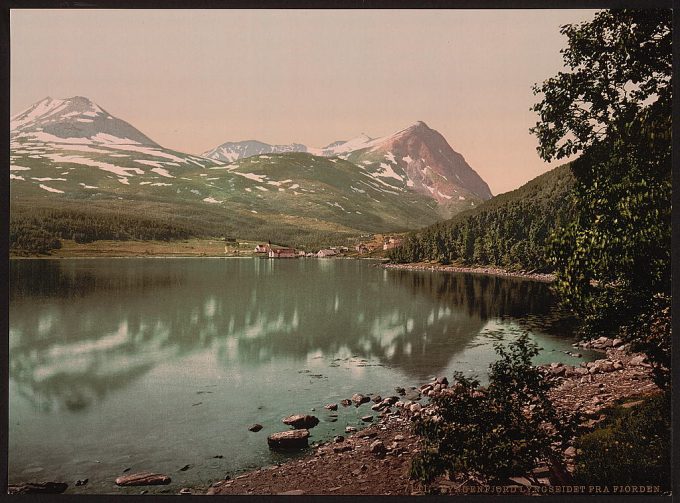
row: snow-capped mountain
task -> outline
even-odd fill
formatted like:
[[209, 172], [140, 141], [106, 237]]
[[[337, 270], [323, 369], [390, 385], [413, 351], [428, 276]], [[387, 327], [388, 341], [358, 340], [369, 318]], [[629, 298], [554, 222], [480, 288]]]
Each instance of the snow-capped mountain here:
[[394, 190], [371, 173], [346, 160], [301, 152], [269, 153], [245, 157], [229, 163], [167, 149], [159, 145], [129, 124], [112, 116], [84, 97], [55, 100], [47, 98], [12, 118], [10, 153], [10, 199], [39, 208], [43, 204], [76, 204], [84, 209], [91, 203], [100, 208], [113, 200], [129, 201], [131, 212], [140, 204], [150, 211], [176, 214], [199, 223], [207, 219], [231, 229], [236, 235], [249, 233], [258, 238], [257, 229], [276, 221], [279, 227], [307, 232], [311, 229], [346, 233], [381, 232], [414, 228], [432, 223], [440, 217], [436, 202], [410, 190]]
[[23, 112], [11, 118], [10, 125], [11, 139], [34, 140], [57, 143], [64, 143], [135, 144], [158, 147], [158, 144], [125, 121], [116, 118], [85, 97], [78, 96], [67, 99], [53, 99], [48, 97], [36, 103]]
[[365, 135], [314, 149], [301, 145], [269, 145], [253, 141], [222, 145], [213, 152], [215, 159], [175, 151], [161, 146], [128, 123], [113, 116], [86, 98], [76, 97], [62, 100], [47, 98], [12, 118], [10, 137], [10, 199], [30, 205], [76, 203], [84, 209], [90, 201], [100, 207], [113, 199], [127, 201], [131, 206], [144, 204], [145, 210], [169, 212], [197, 222], [208, 220], [229, 229], [237, 235], [248, 233], [259, 239], [258, 229], [275, 222], [292, 235], [320, 231], [351, 233], [403, 231], [427, 225], [491, 197], [487, 186], [437, 132], [421, 122], [387, 137], [371, 138]]
[[[92, 190], [99, 187], [93, 181], [99, 178], [100, 173], [116, 183], [128, 185], [134, 176], [140, 182], [163, 183], [163, 178], [174, 178], [187, 169], [203, 168], [220, 164], [214, 161], [164, 148], [128, 123], [111, 115], [87, 98], [79, 97], [64, 99], [53, 99], [48, 97], [10, 119], [10, 179], [23, 182], [56, 182], [65, 181], [64, 174], [70, 172], [81, 183], [70, 190]], [[64, 189], [39, 183], [39, 187], [48, 192], [64, 193]], [[28, 171], [42, 171], [43, 167], [54, 174], [29, 177]]]
[[[461, 154], [453, 150], [444, 137], [438, 132], [430, 128], [424, 122], [420, 121], [389, 136], [370, 141], [362, 148], [353, 151], [345, 158], [359, 165], [375, 170], [376, 175], [405, 185], [418, 193], [431, 197], [444, 205], [466, 206], [477, 200], [487, 200], [493, 196], [485, 181], [469, 165]], [[471, 199], [471, 203], [463, 203]]]
[[448, 216], [465, 207], [469, 207], [492, 197], [489, 187], [479, 175], [470, 167], [461, 154], [455, 152], [441, 134], [420, 121], [393, 134], [378, 138], [372, 138], [364, 134], [349, 140], [337, 141], [319, 149], [298, 144], [275, 146], [256, 141], [226, 143], [203, 155], [226, 163], [249, 157], [273, 152], [298, 151], [326, 157], [336, 157], [353, 162], [365, 172], [390, 189], [414, 191], [436, 200], [444, 208], [443, 215]]
[[232, 162], [242, 158], [258, 155], [274, 153], [297, 152], [307, 152], [307, 146], [295, 143], [288, 145], [272, 145], [262, 142], [254, 140], [247, 141], [233, 142], [227, 142], [202, 154], [203, 157], [225, 162]]

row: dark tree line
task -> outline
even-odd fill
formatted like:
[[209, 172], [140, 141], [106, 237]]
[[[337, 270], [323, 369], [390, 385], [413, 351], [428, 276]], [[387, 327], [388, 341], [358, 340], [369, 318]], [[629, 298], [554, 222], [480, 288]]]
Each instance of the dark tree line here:
[[501, 195], [451, 219], [434, 225], [408, 236], [401, 247], [393, 249], [389, 255], [394, 262], [437, 261], [444, 264], [455, 263], [466, 265], [489, 265], [523, 269], [546, 270], [550, 268], [546, 248], [546, 243], [556, 228], [572, 219], [573, 209], [570, 202], [569, 193], [573, 185], [573, 177], [568, 166], [561, 166], [533, 180], [517, 190]]

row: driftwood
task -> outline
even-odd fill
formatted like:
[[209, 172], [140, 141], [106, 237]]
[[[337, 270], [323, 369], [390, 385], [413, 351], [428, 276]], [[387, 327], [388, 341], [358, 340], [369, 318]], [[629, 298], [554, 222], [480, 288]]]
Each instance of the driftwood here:
[[171, 483], [171, 478], [167, 475], [144, 472], [132, 474], [116, 478], [115, 483], [120, 486], [135, 486], [158, 485], [165, 485]]

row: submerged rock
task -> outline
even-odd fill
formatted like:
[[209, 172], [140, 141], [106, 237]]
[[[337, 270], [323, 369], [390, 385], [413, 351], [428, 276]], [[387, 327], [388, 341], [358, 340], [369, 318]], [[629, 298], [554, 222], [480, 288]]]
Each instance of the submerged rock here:
[[252, 425], [247, 429], [252, 432], [256, 432], [260, 431], [263, 427], [261, 424], [257, 424], [257, 423]]
[[295, 430], [291, 430], [275, 433], [271, 435], [267, 438], [268, 444], [271, 449], [292, 449], [303, 448], [308, 446], [309, 431], [306, 429], [297, 429]]
[[282, 419], [282, 422], [287, 425], [291, 426], [296, 429], [309, 429], [314, 427], [319, 424], [319, 419], [313, 415], [295, 414]]
[[171, 479], [168, 475], [146, 472], [138, 473], [127, 475], [116, 478], [115, 483], [120, 486], [135, 486], [158, 485], [165, 485], [171, 483]]

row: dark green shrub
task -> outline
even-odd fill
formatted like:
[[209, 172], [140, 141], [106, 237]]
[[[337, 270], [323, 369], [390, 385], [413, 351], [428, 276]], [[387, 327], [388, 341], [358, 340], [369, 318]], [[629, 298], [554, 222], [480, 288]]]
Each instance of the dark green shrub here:
[[434, 415], [418, 417], [414, 422], [414, 431], [421, 436], [422, 450], [412, 461], [411, 476], [426, 484], [446, 472], [468, 474], [495, 483], [502, 482], [510, 476], [523, 475], [536, 466], [543, 459], [553, 459], [556, 455], [551, 444], [556, 440], [565, 440], [573, 421], [566, 421], [569, 427], [559, 427], [563, 422], [558, 416], [546, 394], [551, 385], [530, 361], [538, 352], [537, 346], [528, 340], [525, 334], [506, 348], [501, 345], [494, 347], [501, 358], [490, 366], [489, 385], [486, 389], [479, 388], [479, 381], [455, 374], [450, 393], [432, 398]]
[[580, 437], [576, 442], [577, 452], [575, 478], [577, 483], [589, 485], [660, 485], [663, 491], [670, 489], [670, 401], [667, 394], [648, 399], [642, 404], [629, 409], [621, 407], [615, 410], [603, 426]]

